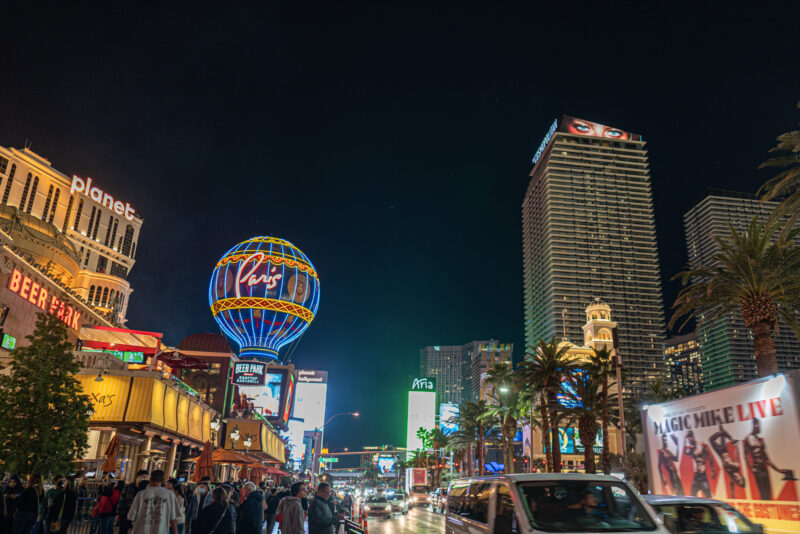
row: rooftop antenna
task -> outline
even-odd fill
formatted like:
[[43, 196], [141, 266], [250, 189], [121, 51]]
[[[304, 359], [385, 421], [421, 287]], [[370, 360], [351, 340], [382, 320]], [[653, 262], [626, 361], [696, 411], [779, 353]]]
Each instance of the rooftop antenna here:
[[28, 138], [26, 138], [24, 148], [27, 149], [31, 148], [32, 144], [32, 141]]

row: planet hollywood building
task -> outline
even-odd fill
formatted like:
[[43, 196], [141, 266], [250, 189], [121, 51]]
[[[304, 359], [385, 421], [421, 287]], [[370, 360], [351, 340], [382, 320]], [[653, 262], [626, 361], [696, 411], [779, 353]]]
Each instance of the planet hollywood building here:
[[28, 343], [24, 338], [33, 331], [37, 312], [46, 312], [57, 316], [66, 324], [70, 341], [77, 344], [81, 328], [97, 326], [113, 327], [124, 325], [131, 289], [127, 277], [133, 265], [142, 220], [130, 204], [115, 198], [101, 188], [99, 182], [88, 177], [68, 176], [52, 167], [51, 162], [29, 149], [0, 147], [0, 277], [0, 327], [3, 333], [0, 343], [0, 359], [7, 358], [15, 345]]

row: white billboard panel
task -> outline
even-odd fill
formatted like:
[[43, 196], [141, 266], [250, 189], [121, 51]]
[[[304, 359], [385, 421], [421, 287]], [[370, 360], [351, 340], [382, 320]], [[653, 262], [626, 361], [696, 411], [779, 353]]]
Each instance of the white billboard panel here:
[[436, 397], [435, 391], [409, 391], [408, 410], [407, 445], [408, 451], [414, 451], [422, 448], [422, 440], [416, 435], [419, 428], [430, 430], [435, 427]]
[[288, 430], [284, 435], [289, 435], [291, 446], [291, 458], [296, 461], [302, 459], [304, 453], [303, 438], [304, 432], [313, 430], [317, 428], [322, 428], [325, 420], [325, 415], [327, 392], [327, 384], [323, 382], [304, 382], [302, 375], [296, 386], [294, 409], [292, 417], [288, 423]]
[[797, 475], [800, 471], [800, 429], [797, 388], [799, 373], [793, 373], [764, 378], [744, 384], [649, 407], [642, 412], [650, 485], [653, 493], [702, 496], [727, 501], [754, 521], [765, 524], [775, 531], [800, 532], [800, 504]]

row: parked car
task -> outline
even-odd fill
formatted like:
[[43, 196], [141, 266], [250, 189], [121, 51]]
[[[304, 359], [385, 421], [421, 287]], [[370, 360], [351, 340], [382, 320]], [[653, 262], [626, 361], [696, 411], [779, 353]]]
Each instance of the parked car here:
[[388, 494], [387, 498], [391, 506], [392, 512], [396, 512], [404, 514], [407, 514], [409, 509], [409, 503], [407, 494], [400, 490]]
[[661, 517], [666, 527], [674, 534], [702, 532], [723, 533], [763, 533], [763, 526], [754, 523], [733, 507], [721, 501], [705, 498], [685, 496], [657, 495], [644, 495], [643, 499], [654, 508]]
[[374, 494], [367, 498], [364, 505], [364, 509], [367, 515], [378, 516], [383, 516], [387, 518], [391, 517], [391, 505], [386, 496], [381, 494], [381, 495]]
[[447, 498], [448, 488], [437, 488], [431, 495], [429, 503], [430, 510], [435, 513], [445, 513], [446, 509], [446, 504]]
[[531, 534], [561, 532], [577, 533], [600, 532], [631, 532], [655, 534], [671, 534], [658, 516], [627, 483], [613, 476], [572, 473], [502, 475], [462, 479], [451, 482], [447, 496], [445, 528], [446, 534], [480, 534], [484, 533], [503, 534]]

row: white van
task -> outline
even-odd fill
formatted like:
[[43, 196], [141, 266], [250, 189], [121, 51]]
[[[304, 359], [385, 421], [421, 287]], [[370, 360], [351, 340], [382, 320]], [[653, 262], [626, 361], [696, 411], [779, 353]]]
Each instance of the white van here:
[[670, 534], [652, 508], [645, 504], [636, 491], [618, 478], [604, 475], [566, 474], [551, 473], [490, 476], [451, 481], [447, 501], [446, 534], [522, 534], [545, 533], [617, 533], [646, 532], [654, 534]]

